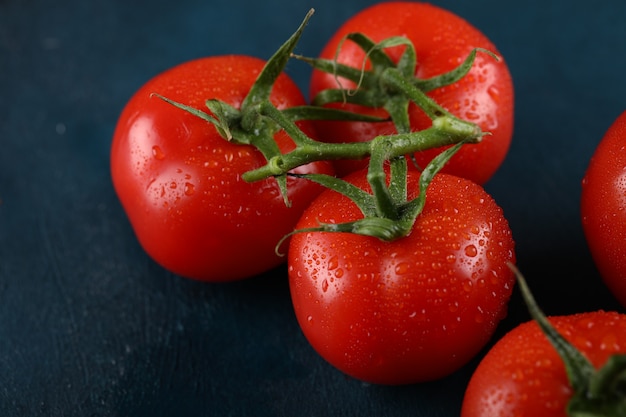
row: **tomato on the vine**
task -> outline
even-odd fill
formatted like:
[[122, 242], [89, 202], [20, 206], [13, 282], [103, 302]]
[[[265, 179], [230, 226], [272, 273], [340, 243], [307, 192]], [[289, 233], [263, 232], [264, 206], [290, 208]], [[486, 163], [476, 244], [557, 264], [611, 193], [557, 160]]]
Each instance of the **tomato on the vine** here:
[[[408, 38], [414, 45], [417, 57], [416, 77], [424, 79], [436, 76], [454, 69], [476, 48], [483, 48], [499, 55], [495, 45], [482, 33], [467, 21], [451, 12], [427, 3], [401, 1], [380, 3], [365, 9], [349, 18], [335, 33], [320, 53], [320, 58], [335, 59], [341, 63], [361, 70], [365, 53], [354, 43], [344, 39], [347, 34], [360, 31], [377, 43], [394, 35]], [[431, 91], [427, 94], [450, 112], [461, 119], [476, 123], [484, 132], [491, 132], [478, 144], [466, 147], [457, 153], [442, 171], [470, 179], [483, 185], [496, 171], [504, 160], [510, 146], [513, 129], [514, 92], [510, 73], [504, 60], [495, 61], [494, 57], [479, 52], [470, 72], [458, 82]], [[337, 121], [321, 121], [315, 123], [321, 140], [332, 142], [366, 141], [378, 135], [395, 132], [392, 122], [372, 123]], [[353, 82], [319, 70], [314, 70], [310, 81], [310, 97], [314, 98], [319, 93], [328, 89], [344, 88], [351, 89], [356, 87]], [[431, 121], [415, 104], [411, 103], [409, 113], [412, 130], [420, 130], [430, 127]], [[386, 113], [383, 109], [368, 108], [352, 104], [326, 104], [335, 107], [385, 117]], [[365, 166], [365, 161], [341, 161], [336, 164], [338, 173], [342, 175]], [[419, 166], [423, 167], [442, 149], [433, 149], [414, 154]], [[398, 60], [404, 48], [396, 47], [386, 50], [393, 60]]]
[[589, 248], [599, 271], [606, 284], [620, 302], [626, 307], [626, 171], [626, 112], [623, 112], [610, 127], [597, 147], [590, 161], [582, 182], [581, 209], [582, 225]]
[[[512, 234], [501, 209], [482, 187], [469, 180], [445, 174], [437, 174], [429, 185], [425, 205], [408, 236], [391, 241], [350, 233], [303, 231], [292, 236], [288, 256], [290, 289], [297, 318], [304, 334], [316, 351], [331, 364], [348, 375], [367, 382], [396, 385], [431, 380], [450, 374], [469, 361], [486, 343], [505, 314], [514, 282], [512, 271], [506, 265], [515, 259]], [[312, 202], [297, 225], [297, 229], [315, 228], [319, 223], [339, 224], [360, 219], [363, 215], [354, 203], [342, 194], [328, 189]], [[347, 176], [346, 180], [365, 190], [369, 189], [365, 173], [361, 171]], [[415, 198], [419, 173], [411, 170], [408, 175], [409, 198]]]
[[[191, 278], [210, 281], [226, 281], [250, 277], [281, 264], [284, 260], [275, 254], [275, 246], [283, 236], [291, 231], [306, 206], [323, 189], [318, 185], [299, 178], [288, 178], [288, 195], [292, 207], [286, 206], [276, 181], [272, 178], [250, 184], [241, 179], [241, 174], [267, 163], [260, 151], [251, 146], [230, 143], [221, 137], [213, 125], [152, 95], [157, 94], [198, 109], [204, 108], [206, 99], [219, 99], [238, 109], [266, 62], [262, 60], [246, 56], [229, 55], [197, 59], [177, 66], [158, 75], [141, 87], [128, 102], [119, 118], [111, 149], [111, 169], [113, 184], [141, 245], [155, 261], [174, 273]], [[283, 73], [277, 79], [271, 92], [270, 100], [279, 110], [305, 104], [303, 94], [292, 80]], [[298, 168], [299, 172], [333, 172], [329, 163], [318, 162]], [[283, 152], [291, 149], [294, 142], [281, 130], [274, 138]], [[311, 123], [298, 121], [300, 128], [310, 136], [314, 136]]]
[[[566, 408], [574, 393], [566, 372], [564, 362], [535, 321], [530, 321], [522, 324], [510, 331], [492, 347], [477, 367], [467, 387], [462, 408], [461, 417], [506, 417], [521, 416], [544, 417], [567, 417]], [[610, 312], [597, 311], [549, 318], [550, 322], [558, 332], [586, 357], [594, 367], [598, 369], [606, 364], [609, 356], [626, 353], [626, 315]], [[618, 414], [598, 414], [591, 413], [583, 415], [614, 415]]]

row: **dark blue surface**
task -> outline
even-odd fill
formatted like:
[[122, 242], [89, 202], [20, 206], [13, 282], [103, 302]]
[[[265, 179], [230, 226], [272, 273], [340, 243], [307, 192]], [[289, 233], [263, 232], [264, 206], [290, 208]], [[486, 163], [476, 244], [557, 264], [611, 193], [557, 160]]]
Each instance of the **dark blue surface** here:
[[[300, 333], [291, 308], [284, 267], [250, 280], [226, 285], [202, 284], [174, 276], [155, 265], [140, 249], [113, 190], [108, 169], [108, 153], [113, 129], [124, 103], [142, 83], [168, 67], [204, 55], [240, 53], [266, 58], [292, 33], [311, 6], [317, 9], [298, 47], [298, 52], [313, 56], [344, 19], [373, 1], [230, 1], [0, 0], [0, 416], [33, 416], [406, 416], [458, 416], [464, 388], [477, 361], [442, 381], [403, 387], [370, 386], [344, 376], [317, 356]], [[451, 0], [436, 2], [469, 20], [491, 38], [509, 63], [516, 89], [516, 120], [514, 141], [506, 162], [486, 187], [506, 212], [516, 240], [518, 260], [545, 311], [551, 314], [619, 308], [599, 279], [586, 247], [579, 219], [580, 180], [596, 144], [617, 115], [626, 109], [626, 1], [556, 1]], [[509, 317], [501, 324], [498, 336], [528, 316], [515, 292]], [[293, 63], [287, 70], [305, 90], [309, 68]]]

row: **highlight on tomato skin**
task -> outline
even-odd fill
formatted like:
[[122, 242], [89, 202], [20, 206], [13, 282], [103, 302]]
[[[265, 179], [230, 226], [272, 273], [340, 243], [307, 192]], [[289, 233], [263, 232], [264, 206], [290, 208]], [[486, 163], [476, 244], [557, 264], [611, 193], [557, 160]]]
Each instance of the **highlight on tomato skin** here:
[[[425, 206], [410, 235], [387, 243], [376, 238], [345, 233], [306, 232], [293, 235], [288, 254], [289, 283], [295, 312], [303, 333], [316, 351], [335, 368], [357, 379], [376, 384], [399, 385], [439, 379], [459, 369], [477, 354], [490, 339], [500, 320], [504, 318], [514, 283], [514, 277], [506, 262], [515, 262], [514, 244], [511, 231], [501, 209], [482, 187], [468, 180], [438, 173], [429, 187]], [[296, 227], [300, 229], [316, 225], [320, 222], [340, 223], [360, 218], [362, 214], [347, 198], [335, 192], [325, 190], [309, 207]], [[345, 178], [360, 187], [367, 188], [364, 172], [357, 172]], [[412, 171], [409, 175], [409, 192], [415, 197], [418, 174]]]
[[[111, 148], [110, 163], [113, 185], [140, 243], [150, 257], [169, 271], [188, 278], [213, 282], [231, 281], [255, 276], [285, 262], [284, 258], [275, 255], [275, 246], [285, 234], [289, 233], [310, 201], [323, 190], [321, 186], [298, 178], [289, 178], [288, 190], [291, 207], [286, 206], [276, 181], [272, 178], [254, 183], [247, 183], [240, 177], [244, 172], [262, 166], [266, 162], [262, 154], [251, 146], [230, 143], [221, 137], [213, 125], [156, 97], [154, 93], [199, 109], [205, 109], [205, 99], [215, 98], [239, 107], [266, 63], [262, 60], [248, 56], [228, 55], [203, 58], [183, 63], [156, 76], [147, 82], [129, 99], [118, 120]], [[284, 73], [276, 80], [270, 99], [279, 109], [306, 104], [304, 96], [294, 82]], [[313, 172], [334, 174], [330, 163], [323, 161], [298, 168], [302, 173]], [[282, 151], [291, 149], [294, 142], [282, 131], [274, 137]], [[316, 137], [311, 123], [304, 121], [298, 124], [309, 136]]]
[[[449, 71], [462, 62], [474, 48], [479, 47], [491, 51], [501, 58], [497, 61], [487, 54], [479, 53], [469, 74], [452, 85], [430, 91], [428, 95], [457, 117], [478, 124], [484, 132], [490, 132], [479, 144], [466, 146], [454, 156], [443, 172], [467, 178], [484, 185], [501, 166], [509, 150], [513, 134], [514, 116], [514, 85], [505, 58], [498, 50], [495, 44], [478, 29], [466, 20], [450, 11], [429, 3], [401, 1], [380, 2], [355, 14], [341, 25], [322, 49], [319, 56], [326, 59], [335, 59], [339, 62], [360, 69], [364, 59], [364, 52], [352, 42], [344, 39], [349, 32], [361, 32], [376, 42], [394, 36], [405, 36], [414, 44], [417, 54], [417, 64], [416, 77], [426, 79]], [[371, 123], [334, 121], [319, 121], [315, 123], [321, 140], [330, 142], [365, 141], [382, 134], [390, 134], [396, 130], [391, 122]], [[312, 99], [323, 90], [341, 88], [352, 89], [357, 86], [350, 81], [319, 70], [314, 70], [310, 79], [309, 95]], [[421, 130], [431, 126], [431, 120], [412, 102], [409, 111], [412, 130]], [[385, 110], [349, 104], [329, 104], [328, 106], [384, 117]], [[340, 161], [335, 164], [339, 176], [366, 167], [366, 161]], [[422, 168], [442, 149], [435, 149], [414, 154], [418, 165]], [[398, 47], [387, 50], [395, 61], [399, 58], [403, 48]]]
[[616, 119], [603, 136], [590, 160], [582, 181], [581, 194], [581, 217], [582, 225], [590, 252], [603, 280], [619, 302], [626, 308], [626, 238], [626, 174], [623, 169], [626, 165], [626, 151], [624, 147], [626, 140], [626, 110], [616, 118]]
[[[499, 340], [489, 351], [479, 364], [469, 382], [463, 401], [461, 417], [508, 417], [521, 416], [544, 417], [567, 417], [566, 408], [573, 393], [562, 360], [539, 327], [533, 320], [516, 327]], [[572, 344], [586, 356], [597, 369], [603, 366], [611, 355], [626, 353], [626, 315], [615, 312], [597, 311], [549, 318], [550, 323]]]

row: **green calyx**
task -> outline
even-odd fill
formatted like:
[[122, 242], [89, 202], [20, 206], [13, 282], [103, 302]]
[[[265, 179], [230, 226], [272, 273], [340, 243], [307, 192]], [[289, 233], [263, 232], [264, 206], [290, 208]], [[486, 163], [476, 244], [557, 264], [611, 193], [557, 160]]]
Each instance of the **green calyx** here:
[[516, 275], [522, 295], [532, 317], [544, 333], [563, 361], [569, 381], [574, 393], [567, 406], [567, 414], [571, 417], [609, 417], [626, 416], [626, 354], [618, 354], [611, 356], [605, 365], [597, 370], [586, 357], [561, 335], [552, 325], [537, 305], [524, 278], [517, 268], [511, 264], [509, 265]]
[[[422, 80], [414, 76], [417, 63], [415, 49], [408, 39], [396, 36], [376, 44], [360, 33], [352, 33], [346, 38], [358, 44], [365, 52], [371, 64], [371, 70], [359, 69], [348, 67], [331, 60], [313, 59], [292, 54], [313, 11], [311, 10], [296, 31], [268, 61], [239, 109], [218, 100], [206, 100], [207, 112], [158, 96], [162, 99], [213, 124], [222, 137], [232, 143], [255, 146], [268, 161], [264, 166], [241, 174], [244, 180], [250, 182], [273, 178], [277, 181], [286, 204], [290, 204], [287, 192], [287, 179], [295, 168], [317, 161], [370, 158], [367, 176], [372, 192], [367, 193], [338, 178], [319, 174], [297, 175], [346, 195], [362, 210], [364, 219], [339, 225], [320, 224], [315, 230], [333, 232], [349, 232], [390, 240], [398, 239], [408, 234], [424, 205], [427, 187], [434, 176], [463, 144], [480, 142], [485, 134], [477, 125], [458, 118], [447, 111], [425, 94], [429, 91], [456, 82], [468, 73], [478, 52], [484, 50], [474, 50], [458, 68], [434, 78]], [[328, 90], [314, 99], [313, 105], [278, 110], [269, 100], [273, 85], [292, 56], [306, 62], [315, 68], [355, 82], [357, 87], [353, 92], [342, 89]], [[396, 128], [397, 134], [376, 137], [367, 142], [323, 143], [309, 137], [296, 125], [298, 120], [331, 120], [377, 122], [392, 120]], [[407, 201], [407, 156], [426, 149], [449, 147], [430, 162], [421, 174], [419, 196]], [[389, 118], [380, 118], [324, 107], [322, 105], [339, 101], [386, 109]], [[432, 120], [432, 127], [411, 133], [408, 110], [411, 101], [420, 107]], [[292, 150], [283, 154], [274, 140], [274, 134], [283, 129], [297, 146]], [[404, 45], [404, 52], [395, 64], [384, 49]]]

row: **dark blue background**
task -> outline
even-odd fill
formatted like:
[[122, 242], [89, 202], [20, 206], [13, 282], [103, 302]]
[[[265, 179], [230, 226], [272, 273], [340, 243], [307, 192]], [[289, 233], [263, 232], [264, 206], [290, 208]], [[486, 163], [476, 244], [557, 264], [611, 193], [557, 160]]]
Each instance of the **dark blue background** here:
[[[369, 386], [342, 375], [316, 355], [301, 334], [292, 312], [284, 267], [244, 282], [220, 285], [203, 284], [174, 276], [155, 265], [140, 249], [113, 190], [109, 176], [108, 155], [114, 125], [125, 102], [146, 80], [177, 63], [206, 55], [238, 53], [267, 58], [292, 33], [311, 6], [317, 9], [296, 51], [314, 56], [342, 21], [372, 1], [342, 0], [295, 1], [107, 0], [0, 0], [0, 416], [27, 416], [406, 416], [458, 416], [465, 385], [478, 359], [450, 377], [436, 382], [404, 387]], [[516, 86], [516, 124], [512, 148], [505, 164], [486, 187], [504, 209], [516, 238], [519, 263], [545, 311], [551, 314], [619, 308], [601, 282], [588, 253], [579, 221], [580, 182], [592, 151], [610, 124], [626, 107], [626, 1], [557, 1], [450, 0], [435, 2], [466, 18], [490, 37], [507, 60]], [[498, 336], [528, 317], [516, 291], [509, 316], [498, 329]], [[306, 91], [309, 68], [294, 62], [287, 70]]]

